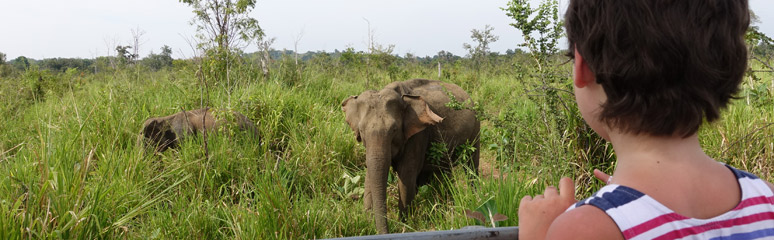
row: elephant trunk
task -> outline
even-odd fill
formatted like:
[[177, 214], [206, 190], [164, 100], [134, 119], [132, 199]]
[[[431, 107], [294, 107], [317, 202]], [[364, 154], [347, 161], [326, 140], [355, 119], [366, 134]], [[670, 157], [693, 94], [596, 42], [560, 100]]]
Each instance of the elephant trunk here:
[[388, 233], [388, 228], [386, 212], [386, 188], [388, 175], [391, 162], [389, 142], [381, 144], [377, 143], [370, 145], [374, 147], [367, 147], [366, 152], [366, 163], [367, 167], [366, 178], [365, 196], [364, 198], [366, 209], [372, 207], [376, 228], [380, 234], [384, 234]]

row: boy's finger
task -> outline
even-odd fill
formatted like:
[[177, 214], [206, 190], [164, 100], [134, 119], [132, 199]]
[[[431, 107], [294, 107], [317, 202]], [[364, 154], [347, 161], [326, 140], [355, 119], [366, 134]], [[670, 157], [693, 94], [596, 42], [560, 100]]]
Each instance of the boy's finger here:
[[559, 195], [557, 188], [553, 186], [548, 186], [544, 191], [544, 195], [547, 197], [551, 197]]
[[573, 180], [567, 177], [564, 177], [560, 180], [559, 185], [559, 193], [561, 197], [563, 197], [575, 200], [575, 188]]
[[601, 181], [605, 183], [609, 183], [608, 182], [611, 177], [611, 176], [605, 173], [600, 170], [596, 169], [594, 169], [593, 173], [595, 177], [596, 178]]

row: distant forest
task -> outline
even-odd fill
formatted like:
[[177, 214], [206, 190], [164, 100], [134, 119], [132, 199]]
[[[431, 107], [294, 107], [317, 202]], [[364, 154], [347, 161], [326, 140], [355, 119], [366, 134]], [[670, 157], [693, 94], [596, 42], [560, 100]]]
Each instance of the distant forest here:
[[[138, 58], [128, 53], [128, 51], [119, 51], [118, 56], [102, 56], [94, 58], [56, 58], [34, 59], [21, 56], [5, 62], [5, 65], [9, 66], [17, 71], [24, 71], [32, 66], [37, 66], [39, 70], [48, 70], [58, 72], [63, 72], [69, 69], [77, 69], [81, 72], [87, 72], [94, 73], [117, 68], [122, 66], [139, 64], [152, 70], [156, 71], [166, 67], [172, 67], [175, 61], [184, 61], [187, 59], [173, 59], [171, 55], [172, 51], [168, 46], [164, 46], [159, 54], [153, 53], [144, 58]], [[463, 56], [459, 56], [447, 51], [441, 51], [433, 56], [420, 57], [409, 53], [402, 56], [396, 54], [386, 53], [396, 60], [410, 60], [415, 63], [424, 64], [435, 64], [439, 62], [449, 63], [454, 62], [463, 58]], [[297, 54], [298, 60], [306, 62], [321, 57], [335, 59], [340, 59], [343, 55], [346, 60], [349, 57], [367, 54], [362, 51], [357, 51], [351, 48], [341, 51], [337, 49], [332, 52], [320, 51], [309, 51]], [[279, 50], [273, 49], [269, 51], [269, 55], [272, 60], [280, 60], [284, 57], [296, 58], [294, 50]], [[509, 49], [503, 54], [496, 52], [489, 52], [489, 58], [494, 59], [501, 57], [510, 57], [526, 53], [520, 49]], [[251, 53], [241, 53], [242, 59], [246, 61], [254, 60], [257, 64], [262, 53], [260, 52], [255, 52]]]

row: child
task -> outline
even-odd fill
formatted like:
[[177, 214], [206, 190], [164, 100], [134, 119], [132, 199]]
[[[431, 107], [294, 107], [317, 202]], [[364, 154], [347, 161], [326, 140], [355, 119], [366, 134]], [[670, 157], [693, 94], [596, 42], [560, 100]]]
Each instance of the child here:
[[719, 118], [720, 112], [738, 90], [746, 67], [747, 53], [743, 37], [749, 25], [748, 0], [571, 0], [565, 16], [567, 35], [574, 61], [574, 81], [576, 100], [582, 115], [591, 128], [614, 146], [618, 163], [609, 183], [590, 198], [576, 203], [572, 179], [562, 178], [558, 189], [549, 186], [542, 195], [523, 197], [519, 209], [520, 239], [678, 239], [774, 239], [774, 186], [750, 174], [720, 163], [705, 154], [699, 143], [697, 132], [704, 120], [711, 122]]

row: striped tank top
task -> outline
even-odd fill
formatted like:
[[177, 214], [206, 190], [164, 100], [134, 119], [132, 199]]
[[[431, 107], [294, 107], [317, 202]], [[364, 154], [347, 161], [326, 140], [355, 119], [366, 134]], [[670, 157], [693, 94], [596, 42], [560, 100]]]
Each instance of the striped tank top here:
[[606, 212], [618, 226], [625, 239], [751, 239], [774, 239], [774, 194], [765, 182], [752, 174], [727, 166], [736, 176], [740, 186], [742, 198], [737, 207], [721, 215], [708, 219], [698, 219], [682, 216], [669, 209], [649, 196], [629, 187], [613, 184], [605, 186], [591, 197], [581, 201], [570, 207], [568, 211], [584, 205], [592, 205]]

